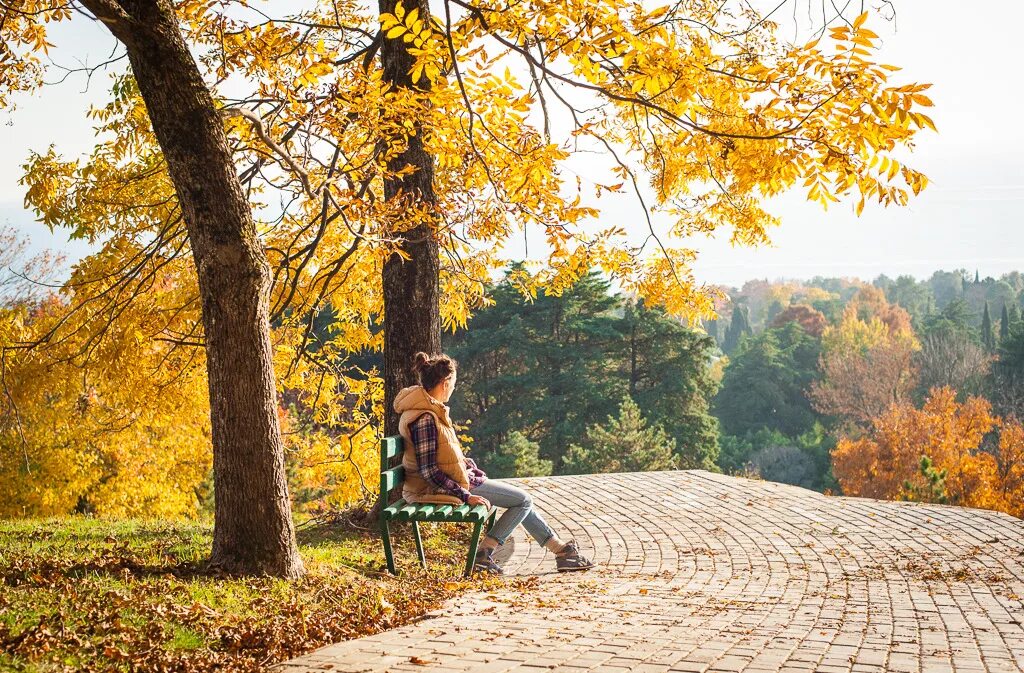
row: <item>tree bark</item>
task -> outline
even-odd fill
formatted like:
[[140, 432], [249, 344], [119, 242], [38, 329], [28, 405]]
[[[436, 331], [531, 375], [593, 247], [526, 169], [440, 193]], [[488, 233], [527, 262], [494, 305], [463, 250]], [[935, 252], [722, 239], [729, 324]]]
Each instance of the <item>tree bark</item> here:
[[[420, 350], [434, 355], [440, 353], [439, 275], [440, 271], [439, 246], [435, 232], [429, 224], [422, 224], [405, 233], [402, 249], [410, 259], [402, 259], [396, 252], [386, 261], [383, 268], [385, 420], [384, 427], [386, 435], [398, 434], [398, 415], [393, 412], [392, 404], [398, 391], [417, 382], [411, 368], [413, 355]], [[422, 124], [415, 120], [416, 135], [409, 138], [405, 150], [390, 159], [388, 165], [389, 173], [411, 165], [415, 171], [401, 178], [389, 178], [384, 181], [385, 198], [389, 200], [400, 198], [409, 200], [409, 205], [426, 204], [433, 208], [436, 202], [433, 185], [434, 169], [433, 157], [424, 148]], [[391, 39], [384, 38], [381, 47], [382, 81], [397, 89], [415, 89], [426, 91], [429, 87], [424, 78], [414, 83], [410, 75], [413, 60], [401, 38]], [[429, 16], [429, 1], [423, 0], [407, 1], [402, 4], [407, 12], [418, 7], [420, 16]], [[379, 12], [394, 13], [397, 0], [379, 0]]]
[[227, 142], [222, 121], [212, 97], [183, 38], [170, 0], [81, 0], [126, 47], [132, 69], [168, 167], [184, 217], [197, 271], [205, 332], [212, 433], [215, 492], [215, 523], [211, 565], [232, 574], [264, 574], [288, 578], [300, 577], [304, 571], [297, 549], [286, 479], [269, 330], [270, 271]]

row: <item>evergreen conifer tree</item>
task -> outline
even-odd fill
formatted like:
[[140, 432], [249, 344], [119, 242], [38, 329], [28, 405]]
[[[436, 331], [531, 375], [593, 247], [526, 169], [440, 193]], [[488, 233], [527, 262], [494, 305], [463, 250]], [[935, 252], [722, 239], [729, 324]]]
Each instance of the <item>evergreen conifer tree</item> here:
[[820, 354], [820, 343], [795, 323], [789, 323], [783, 327], [767, 330], [745, 341], [733, 356], [725, 370], [721, 388], [715, 400], [715, 412], [726, 435], [741, 436], [765, 428], [778, 431], [790, 437], [794, 437], [811, 429], [815, 421], [815, 414], [805, 393], [817, 375], [817, 366]]
[[1000, 344], [1009, 336], [1010, 318], [1008, 307], [1004, 301], [1002, 308], [1000, 320], [999, 338]]
[[982, 341], [986, 349], [990, 351], [995, 349], [995, 335], [993, 330], [993, 326], [990, 314], [988, 302], [986, 301], [985, 303], [981, 327], [982, 335]]
[[551, 461], [540, 458], [539, 452], [540, 448], [537, 443], [529, 440], [525, 435], [518, 431], [513, 431], [493, 455], [487, 458], [486, 465], [487, 471], [492, 477], [501, 478], [546, 476], [551, 474], [553, 465]]
[[606, 424], [589, 426], [586, 431], [584, 446], [572, 444], [565, 456], [565, 472], [571, 474], [582, 474], [668, 470], [676, 468], [675, 441], [658, 425], [648, 427], [637, 404], [627, 395], [623, 400], [618, 417], [608, 417]]
[[750, 314], [749, 307], [744, 307], [742, 311], [742, 328], [741, 337], [750, 336], [753, 334], [752, 326], [750, 322]]
[[749, 316], [749, 307], [739, 306], [734, 311], [733, 318], [735, 327], [735, 346], [738, 347], [744, 338], [753, 334]]
[[[444, 349], [459, 361], [459, 385], [451, 401], [453, 417], [469, 419], [475, 459], [490, 473], [500, 476], [525, 476], [539, 468], [537, 460], [551, 461], [556, 473], [571, 442], [579, 443], [587, 428], [616, 413], [620, 402], [628, 393], [652, 425], [660, 425], [677, 446], [678, 465], [684, 468], [714, 469], [718, 453], [718, 421], [710, 414], [710, 402], [718, 387], [708, 367], [717, 351], [713, 340], [666, 314], [662, 307], [648, 308], [641, 302], [609, 294], [609, 284], [593, 272], [557, 295], [541, 292], [533, 299], [526, 298], [513, 281], [522, 268], [513, 266], [507, 279], [490, 290], [495, 303], [477, 312], [468, 328], [445, 337]], [[527, 433], [529, 438], [513, 437], [516, 431]], [[535, 455], [527, 444], [539, 445]]]
[[720, 341], [719, 328], [719, 320], [717, 319], [704, 321], [703, 326], [708, 335], [714, 340], [717, 345]]
[[493, 289], [494, 305], [481, 311], [473, 318], [472, 327], [446, 338], [445, 349], [460, 362], [460, 386], [452, 402], [454, 417], [474, 419], [471, 434], [483, 462], [486, 455], [496, 453], [512, 431], [530, 428], [530, 438], [540, 445], [540, 456], [559, 465], [569, 443], [582, 435], [587, 425], [614, 412], [627, 387], [624, 380], [607, 375], [607, 349], [618, 336], [615, 315], [621, 300], [609, 293], [609, 283], [597, 272], [591, 272], [559, 294], [539, 292], [535, 299], [527, 299], [512, 281], [519, 267], [512, 267], [506, 280]]
[[727, 354], [731, 354], [735, 352], [743, 337], [751, 333], [749, 321], [743, 308], [738, 306], [734, 306], [729, 326], [726, 331], [722, 347], [723, 351]]
[[919, 473], [924, 482], [924, 486], [915, 484], [909, 480], [904, 481], [903, 491], [900, 495], [900, 500], [944, 504], [949, 500], [946, 488], [946, 481], [948, 470], [940, 470], [934, 466], [932, 460], [926, 455], [922, 455], [919, 465]]
[[660, 307], [647, 307], [643, 301], [625, 302], [622, 318], [618, 322], [619, 338], [609, 344], [605, 354], [617, 367], [628, 383], [628, 395], [639, 407], [652, 424], [660, 425], [676, 442], [679, 467], [686, 469], [715, 469], [718, 452], [718, 422], [710, 413], [710, 401], [719, 386], [710, 376], [709, 366], [715, 345], [712, 339], [697, 332], [669, 315]]

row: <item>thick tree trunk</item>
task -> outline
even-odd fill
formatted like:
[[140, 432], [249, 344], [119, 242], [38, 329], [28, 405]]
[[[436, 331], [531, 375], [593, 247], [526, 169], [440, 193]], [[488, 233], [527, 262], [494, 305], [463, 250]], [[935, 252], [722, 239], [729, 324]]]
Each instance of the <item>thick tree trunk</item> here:
[[[436, 354], [441, 352], [439, 302], [439, 247], [435, 233], [429, 225], [423, 224], [405, 233], [406, 242], [401, 246], [410, 259], [404, 260], [395, 253], [386, 262], [383, 269], [384, 326], [385, 435], [398, 433], [398, 417], [392, 410], [393, 400], [400, 389], [416, 382], [411, 370], [412, 356], [419, 351]], [[388, 170], [396, 171], [408, 165], [417, 170], [401, 179], [387, 179], [384, 186], [386, 199], [405, 198], [411, 203], [435, 204], [433, 180], [434, 173], [433, 158], [424, 148], [421, 126], [417, 123], [417, 134], [409, 139], [407, 148], [389, 161]], [[381, 48], [384, 83], [399, 88], [425, 88], [425, 80], [414, 84], [409, 73], [414, 60], [402, 39], [384, 39]], [[402, 3], [407, 12], [418, 6], [420, 16], [429, 16], [429, 2], [425, 0]], [[380, 13], [394, 13], [396, 0], [379, 0]]]
[[179, 28], [170, 0], [82, 0], [127, 47], [130, 63], [172, 178], [187, 228], [197, 270], [205, 331], [214, 459], [215, 523], [211, 564], [230, 573], [265, 574], [294, 579], [304, 573], [297, 550], [286, 479], [269, 330], [269, 268], [228, 147], [221, 118]]

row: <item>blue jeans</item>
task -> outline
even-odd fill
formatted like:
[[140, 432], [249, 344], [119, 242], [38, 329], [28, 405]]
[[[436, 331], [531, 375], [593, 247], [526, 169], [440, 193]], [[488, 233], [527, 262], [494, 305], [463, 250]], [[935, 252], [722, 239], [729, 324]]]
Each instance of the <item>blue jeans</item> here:
[[493, 528], [488, 532], [488, 536], [504, 544], [517, 526], [521, 523], [531, 536], [542, 546], [554, 536], [554, 532], [534, 508], [530, 495], [523, 490], [499, 480], [488, 479], [472, 490], [471, 494], [486, 498], [493, 506], [507, 509], [497, 520]]

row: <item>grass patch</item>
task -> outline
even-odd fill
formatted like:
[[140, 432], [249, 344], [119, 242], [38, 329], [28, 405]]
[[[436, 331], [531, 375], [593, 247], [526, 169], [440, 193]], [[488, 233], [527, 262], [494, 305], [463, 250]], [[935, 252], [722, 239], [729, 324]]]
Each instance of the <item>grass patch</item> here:
[[384, 572], [381, 546], [376, 532], [341, 523], [318, 524], [299, 531], [299, 546], [309, 575], [292, 583], [274, 579], [213, 576], [205, 572], [202, 562], [210, 550], [212, 527], [206, 523], [147, 521], [108, 521], [75, 516], [67, 519], [0, 521], [0, 671], [255, 671], [333, 642], [381, 631], [414, 620], [462, 590], [497, 580], [465, 581], [460, 577], [469, 527], [433, 523], [422, 526], [430, 567], [425, 572], [416, 566], [414, 545], [407, 526], [399, 526], [394, 540], [403, 575], [395, 578]]

